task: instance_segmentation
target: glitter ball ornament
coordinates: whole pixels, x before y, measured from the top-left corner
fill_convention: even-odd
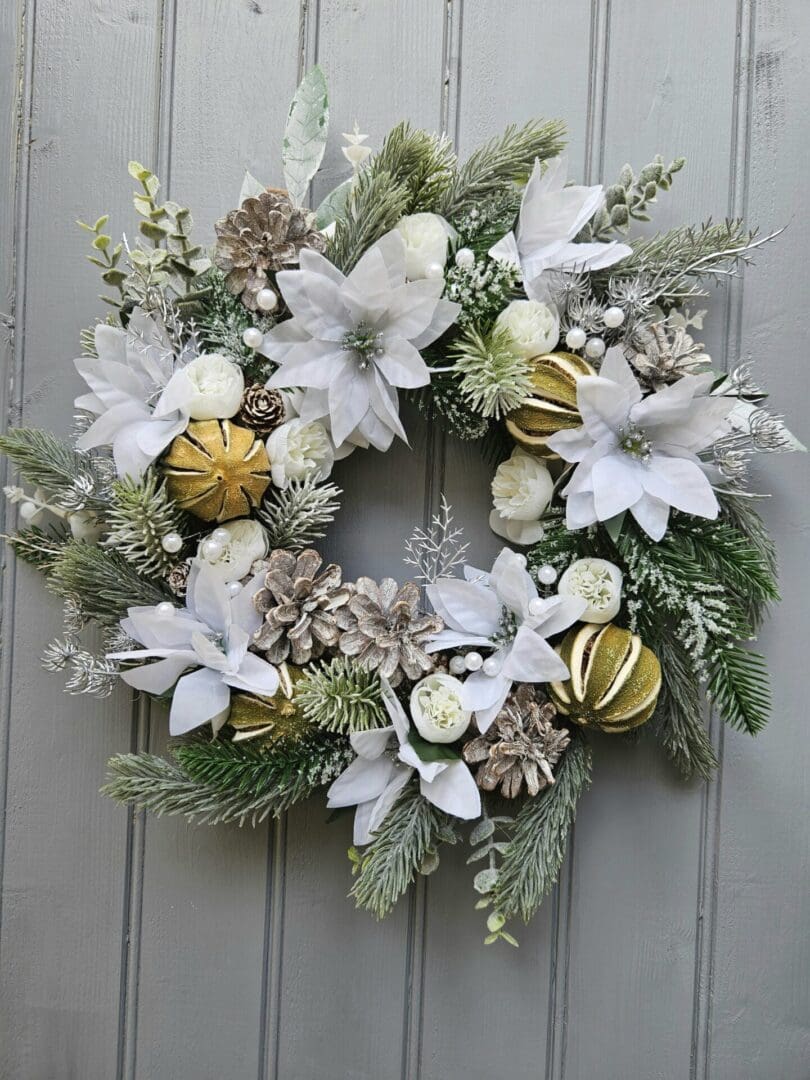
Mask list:
[[[221,522],[248,515],[259,504],[270,482],[270,463],[263,443],[253,432],[227,421],[209,420],[190,423],[185,433],[175,439],[162,463],[169,496],[178,506],[204,520]]]
[[[509,414],[506,421],[507,430],[517,443],[533,453],[545,458],[558,457],[547,446],[547,440],[558,431],[582,426],[582,419],[577,407],[577,380],[596,373],[586,360],[572,353],[558,352],[538,356],[529,361],[532,368],[531,380],[533,388],[531,396],[525,398],[519,407]]]

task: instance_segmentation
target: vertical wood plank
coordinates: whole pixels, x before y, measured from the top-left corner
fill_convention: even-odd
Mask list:
[[[64,696],[59,676],[46,676],[38,664],[43,647],[59,630],[58,609],[29,568],[17,567],[15,625],[4,627],[5,642],[14,646],[4,891],[4,932],[1,977],[6,1026],[2,1071],[8,1076],[115,1076],[127,815],[97,795],[107,757],[128,743],[130,708],[125,694],[103,703]],[[116,0],[102,8],[44,1],[24,5],[27,69],[20,85],[30,94],[30,108],[23,102],[22,191],[19,196],[18,233],[16,347],[24,369],[19,391],[22,407],[13,422],[65,432],[71,423],[69,404],[79,387],[70,359],[78,353],[78,332],[99,310],[97,273],[81,264],[83,242],[74,221],[109,209],[117,223],[128,204],[126,160],[151,146],[154,117],[153,76],[157,52],[156,4],[133,5]]]
[[[404,899],[389,919],[378,925],[365,913],[355,911],[346,896],[351,884],[346,849],[351,841],[350,818],[326,826],[322,798],[291,811],[288,824],[281,1008],[279,1017],[278,1076],[317,1080],[338,1076],[383,1080],[406,1075],[411,996],[406,987],[413,969],[409,959],[420,945],[409,915],[414,899]],[[396,6],[358,0],[349,5],[336,0],[320,0],[317,31],[310,26],[306,42],[309,56],[323,66],[330,90],[332,140],[314,191],[314,202],[348,174],[338,133],[351,130],[355,116],[375,149],[392,126],[403,118],[435,131],[442,92],[443,5],[427,0]],[[412,447],[397,443],[386,454],[360,450],[335,469],[334,478],[344,489],[341,510],[324,548],[342,566],[348,579],[360,573],[404,579],[404,541],[423,517],[427,445],[425,425],[412,409],[404,416]],[[327,956],[329,978],[322,977]]]
[[[267,951],[272,949],[272,925],[267,915],[282,898],[271,892],[275,879],[267,874],[270,828],[194,827],[181,818],[146,822],[140,902],[137,1009],[132,1037],[134,1075],[146,1078],[226,1075],[237,1078],[261,1075]],[[161,132],[154,164],[172,198],[191,207],[201,239],[211,242],[214,221],[236,205],[245,167],[269,184],[280,181],[280,145],[287,108],[298,78],[298,1],[280,0],[272,4],[227,4],[206,0],[193,6],[169,3],[165,11],[162,57]],[[152,709],[150,750],[162,753],[167,743],[167,718],[163,709]]]
[[[773,721],[755,742],[733,731],[726,732],[717,873],[717,907],[712,1006],[698,1076],[729,1080],[743,1074],[754,1080],[803,1080],[810,1060],[810,999],[807,976],[810,963],[807,819],[810,764],[806,734],[805,637],[800,629],[807,621],[805,568],[810,519],[810,476],[804,454],[761,462],[757,487],[774,495],[761,507],[780,550],[782,601],[761,636],[759,645],[768,658],[774,684]],[[797,199],[797,181],[810,169],[810,125],[806,105],[806,75],[810,54],[810,11],[797,0],[765,0],[743,6],[750,46],[741,74],[752,95],[747,173],[741,196],[746,217],[768,230],[788,222],[788,230],[756,260],[758,265],[745,273],[741,288],[740,353],[754,359],[771,394],[770,403],[807,442],[806,402],[807,384],[802,313],[808,286],[806,254],[810,231]]]
[[[567,1046],[561,1075],[663,1076],[686,1071],[690,1056],[695,955],[696,898],[701,847],[701,799],[698,784],[684,785],[653,740],[643,736],[636,746],[606,737],[595,739],[594,783],[578,817],[573,884]],[[727,213],[734,77],[735,2],[727,0],[708,9],[691,8],[687,19],[681,9],[633,2],[610,6],[601,150],[594,160],[608,183],[626,160],[638,169],[656,153],[687,156],[688,165],[654,212],[653,229]],[[724,301],[711,303],[714,327],[707,340],[721,363]],[[644,26],[645,61],[639,62],[638,40]],[[636,1025],[645,1034],[639,1039],[627,1037]]]
[[[482,1079],[503,1074],[507,1061],[509,1078],[537,1077],[547,1054],[547,1018],[550,1008],[550,978],[554,953],[554,898],[549,898],[531,925],[514,927],[521,944],[518,952],[503,944],[484,949],[485,913],[475,910],[471,881],[478,866],[464,865],[471,848],[463,843],[442,853],[440,870],[427,880],[420,1073],[427,1080],[438,1080],[456,1074]],[[566,119],[570,132],[569,156],[572,174],[581,174],[585,153],[589,95],[589,50],[592,38],[591,13],[587,5],[561,5],[545,2],[519,8],[506,6],[495,14],[491,5],[475,0],[463,4],[457,119],[459,152],[463,157],[507,126],[539,116]],[[440,483],[471,543],[471,561],[486,566],[503,544],[489,529],[491,468],[484,463],[479,446],[447,438],[444,443],[444,470]],[[509,1017],[510,1008],[491,1008],[488,1003],[520,1001],[519,1016]]]

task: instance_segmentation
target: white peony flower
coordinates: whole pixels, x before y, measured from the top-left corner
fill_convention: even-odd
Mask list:
[[[294,418],[277,427],[266,440],[266,448],[271,464],[272,482],[279,488],[286,488],[290,480],[303,480],[316,475],[318,479],[325,479],[331,471],[335,456],[334,447],[325,426],[318,421],[305,421],[300,418]]]
[[[583,598],[589,604],[581,616],[582,622],[597,623],[606,623],[611,621],[620,610],[623,576],[619,567],[607,560],[589,557],[577,560],[566,569],[559,580],[558,593],[562,595]]]
[[[215,531],[220,533],[224,531],[229,535],[229,540],[222,545],[222,553],[214,560],[205,558],[204,547],[205,538],[201,541],[198,550],[198,560],[210,567],[225,582],[238,581],[249,573],[254,562],[264,557],[268,549],[268,540],[266,531],[260,523],[247,517],[226,522]]]
[[[178,409],[194,420],[227,419],[233,416],[239,409],[244,391],[244,377],[241,368],[221,354],[210,353],[200,355],[174,374],[167,387],[164,396],[164,405]]]
[[[427,741],[435,743],[452,743],[463,735],[470,723],[471,712],[462,706],[463,684],[453,676],[437,672],[420,680],[413,688],[410,699],[411,716],[419,734]]]
[[[559,316],[555,305],[547,304],[537,300],[512,300],[498,316],[495,326],[508,331],[521,355],[526,359],[553,351],[559,340]]]
[[[543,528],[538,521],[552,499],[553,481],[547,468],[540,460],[520,449],[515,449],[510,457],[498,467],[491,486],[494,506],[490,516],[490,528],[497,534],[517,544],[525,545],[535,543],[542,538]]]
[[[425,212],[404,216],[395,227],[405,243],[405,267],[406,277],[412,281],[428,277],[428,268],[432,265],[444,266],[447,259],[447,253],[450,236],[450,228],[443,218],[433,213]]]

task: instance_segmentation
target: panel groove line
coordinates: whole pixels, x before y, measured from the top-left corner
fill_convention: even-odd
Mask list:
[[[31,133],[33,101],[33,63],[36,15],[36,0],[22,0],[13,15],[2,16],[15,24],[16,36],[8,38],[14,55],[9,67],[13,81],[13,106],[7,113],[11,125],[6,133],[5,145],[9,148],[8,177],[13,194],[12,211],[3,223],[4,241],[7,263],[2,273],[8,284],[9,313],[3,316],[4,329],[8,338],[1,351],[8,368],[2,387],[5,427],[18,421],[22,413],[23,393],[23,360],[25,333],[26,281]],[[3,888],[5,863],[7,806],[10,762],[11,714],[16,587],[16,560],[6,548],[2,556],[2,617],[0,625],[2,700],[0,707],[0,950],[3,942]],[[16,514],[11,504],[4,500],[2,510],[3,532],[14,525]],[[0,478],[5,481],[8,471],[8,463],[3,459],[0,469]]]
[[[710,715],[709,734],[719,762],[716,776],[703,784],[696,926],[694,992],[690,1062],[690,1080],[710,1080],[719,878],[719,864],[722,833],[722,803],[725,733],[724,723],[713,708]],[[735,22],[735,56],[729,167],[728,212],[730,217],[746,217],[750,176],[749,166],[752,124],[755,16],[755,0],[738,0]],[[724,344],[722,368],[728,371],[730,359],[739,355],[742,339],[744,287],[744,266],[739,275],[729,280],[724,306]]]

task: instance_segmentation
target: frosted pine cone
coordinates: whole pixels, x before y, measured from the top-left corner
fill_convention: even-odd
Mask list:
[[[432,669],[432,661],[422,646],[444,627],[440,617],[419,611],[420,589],[414,582],[408,582],[399,587],[393,579],[385,578],[379,585],[369,578],[362,577],[357,580],[349,603],[338,612],[338,625],[342,631],[339,643],[340,653],[353,657],[368,670],[375,670],[396,686],[404,676],[414,681]]]
[[[284,422],[286,411],[283,399],[279,391],[267,389],[259,383],[255,383],[245,389],[237,418],[237,422],[251,429],[263,439]]]
[[[486,791],[493,791],[500,784],[502,796],[512,799],[519,795],[524,784],[529,795],[534,796],[554,781],[552,766],[556,764],[570,741],[567,729],[554,727],[552,723],[556,711],[550,702],[538,700],[537,692],[531,684],[520,684],[510,695],[487,732],[467,742],[463,748],[463,758],[470,764],[480,763],[475,778],[479,787]]]
[[[314,225],[314,215],[309,211],[294,206],[285,192],[268,189],[256,197],[248,197],[238,209],[230,212],[215,224],[217,239],[213,254],[214,265],[226,273],[225,285],[233,295],[240,296],[245,307],[253,311],[257,310],[256,296],[260,290],[269,286],[268,274],[298,265],[300,251],[305,247],[321,252],[325,249],[324,236]]]
[[[266,562],[267,570],[265,585],[254,597],[255,607],[266,619],[254,636],[254,643],[270,663],[278,664],[289,659],[298,666],[322,655],[325,648],[337,645],[340,634],[334,614],[349,600],[349,588],[341,585],[341,567],[331,563],[318,575],[323,560],[316,551],[308,549],[297,556],[279,548],[272,552]]]

